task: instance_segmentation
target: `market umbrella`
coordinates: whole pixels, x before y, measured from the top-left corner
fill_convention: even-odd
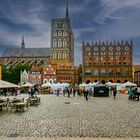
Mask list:
[[[6,81],[0,80],[0,88],[10,88],[19,87],[17,88],[21,87],[17,85]]]
[[[23,87],[32,87],[33,85],[31,83],[27,82],[24,84],[20,86]]]

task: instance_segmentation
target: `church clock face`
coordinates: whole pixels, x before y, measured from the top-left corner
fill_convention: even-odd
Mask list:
[[[115,49],[119,51],[120,50],[122,49],[118,46],[118,47]]]
[[[94,51],[98,51],[98,47],[94,47]]]
[[[105,51],[105,47],[101,47],[101,50],[104,51]]]
[[[127,51],[128,49],[129,51],[129,47],[127,45],[124,49]]]
[[[109,47],[109,50],[112,51],[113,49],[113,47]]]

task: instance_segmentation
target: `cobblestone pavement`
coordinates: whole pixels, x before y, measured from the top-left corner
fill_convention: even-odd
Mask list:
[[[108,97],[92,97],[87,101],[82,97],[74,97],[68,98],[61,95],[58,97],[54,95],[38,95],[41,99],[41,105],[35,106],[30,106],[29,109],[24,112],[18,112],[16,113],[4,110],[0,114],[0,140],[5,139],[5,140],[20,139],[24,139],[34,140],[38,139],[42,140],[46,139],[51,140],[57,139],[56,140],[62,139],[69,140],[89,140],[93,139],[98,140],[120,140],[122,139],[129,140],[133,139],[140,140],[140,102],[136,101],[129,101],[127,95],[118,94],[115,101],[112,96]],[[28,98],[28,95],[20,95],[20,98]]]

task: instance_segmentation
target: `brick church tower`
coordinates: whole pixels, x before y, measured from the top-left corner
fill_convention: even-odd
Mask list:
[[[74,38],[72,30],[70,21],[68,8],[68,4],[67,3],[66,12],[65,18],[52,19],[51,24],[51,62],[54,63],[70,63],[74,63]]]

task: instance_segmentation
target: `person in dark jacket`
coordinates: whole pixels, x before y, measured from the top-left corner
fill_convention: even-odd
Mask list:
[[[87,102],[88,101],[89,91],[90,90],[86,90],[85,92],[85,96]]]
[[[116,99],[116,95],[117,93],[116,85],[113,89],[113,93],[114,99]]]

